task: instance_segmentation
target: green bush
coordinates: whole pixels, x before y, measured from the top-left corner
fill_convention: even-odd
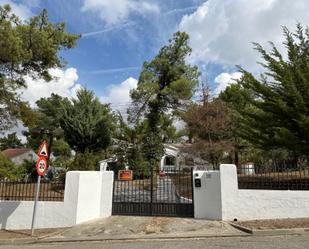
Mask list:
[[[103,159],[98,154],[89,152],[84,152],[86,153],[78,153],[76,154],[74,159],[68,166],[68,170],[74,170],[87,171],[91,171],[98,170],[99,166],[99,161]]]
[[[0,178],[8,178],[12,179],[13,178],[17,178],[21,176],[21,170],[17,166],[1,153],[0,154]]]
[[[70,159],[66,157],[62,156],[58,156],[58,157],[54,159],[55,160],[49,162],[49,166],[52,167],[63,168],[65,170],[69,169],[72,162],[72,159]]]
[[[34,161],[26,160],[25,159],[20,167],[24,177],[25,177],[30,180],[34,180],[37,179],[38,173],[37,175],[36,166],[36,162]]]

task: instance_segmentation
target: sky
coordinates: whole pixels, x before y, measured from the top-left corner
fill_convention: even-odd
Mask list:
[[[67,61],[65,68],[55,68],[50,71],[56,78],[48,83],[41,80],[26,79],[28,88],[21,91],[22,97],[34,107],[36,100],[42,97],[48,97],[53,92],[66,97],[74,97],[77,89],[84,87],[93,90],[103,103],[110,102],[114,109],[124,110],[130,101],[129,91],[136,87],[139,75],[143,62],[151,60],[162,46],[166,44],[173,33],[179,30],[187,32],[190,36],[190,44],[193,49],[193,53],[188,59],[188,63],[198,65],[202,73],[202,78],[207,78],[214,94],[218,94],[241,75],[235,66],[239,65],[256,74],[260,73],[261,69],[256,62],[260,60],[257,52],[252,49],[252,42],[258,42],[269,49],[268,41],[273,41],[284,54],[284,49],[282,33],[282,26],[286,26],[293,32],[297,22],[309,25],[309,0],[303,0],[192,0],[64,0],[0,0],[0,4],[9,3],[12,7],[13,11],[24,20],[39,13],[45,7],[48,11],[50,20],[54,22],[64,21],[67,26],[67,31],[82,34],[82,38],[77,42],[77,46],[73,49],[61,52],[61,56]]]

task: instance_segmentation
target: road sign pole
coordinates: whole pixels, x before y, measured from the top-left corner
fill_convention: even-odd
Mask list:
[[[36,189],[36,193],[34,205],[32,220],[31,229],[31,234],[33,237],[34,233],[34,226],[35,222],[36,214],[37,205],[39,197],[40,185],[41,175],[38,175],[38,177]]]
[[[34,204],[32,220],[31,227],[31,234],[33,237],[34,233],[34,228],[36,217],[37,204],[38,202],[40,190],[40,186],[41,176],[44,176],[48,166],[47,160],[51,154],[47,151],[51,151],[46,147],[48,146],[47,141],[43,141],[43,142],[40,147],[38,153],[39,159],[38,159],[36,164],[36,168],[38,175],[36,189],[36,194]]]

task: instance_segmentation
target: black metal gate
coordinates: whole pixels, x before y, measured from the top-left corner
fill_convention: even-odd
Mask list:
[[[152,171],[146,172],[141,172],[133,171],[133,180],[126,181],[115,179],[114,183],[112,211],[113,215],[128,215],[151,216],[163,216],[186,217],[194,217],[192,170],[171,170],[167,172]]]

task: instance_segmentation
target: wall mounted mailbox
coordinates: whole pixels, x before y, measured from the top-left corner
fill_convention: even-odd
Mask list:
[[[195,178],[194,181],[195,187],[199,187],[197,188],[201,187],[201,178]]]

